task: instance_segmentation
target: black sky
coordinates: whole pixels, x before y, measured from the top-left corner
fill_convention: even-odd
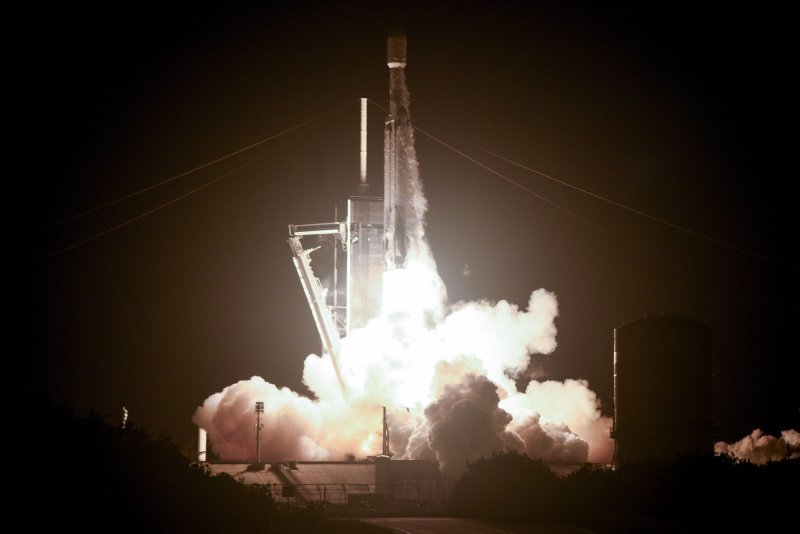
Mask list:
[[[451,302],[482,298],[525,304],[531,291],[541,286],[558,294],[558,350],[535,361],[553,378],[586,378],[611,414],[613,328],[647,314],[676,313],[702,320],[714,329],[716,414],[722,440],[737,439],[758,426],[773,434],[798,425],[798,365],[794,338],[796,287],[792,224],[790,141],[796,110],[788,16],[774,9],[715,9],[661,2],[644,6],[541,3],[411,3],[400,9],[283,2],[243,4],[206,3],[175,7],[129,4],[125,10],[66,7],[13,14],[17,34],[10,101],[15,151],[12,233],[19,237],[15,286],[18,302],[16,359],[24,362],[18,385],[24,394],[47,394],[77,407],[115,415],[126,404],[135,422],[184,443],[192,438],[192,411],[211,393],[254,374],[302,392],[302,361],[320,345],[285,243],[288,224],[333,220],[333,205],[353,192],[358,178],[358,97],[386,105],[385,37],[392,26],[406,27],[412,122],[592,224],[584,222],[513,186],[418,133],[417,150],[429,204],[428,233]],[[245,155],[73,221],[50,225],[198,166],[343,105],[325,119]],[[456,136],[596,194],[771,260],[759,259],[635,215],[479,153],[447,135]],[[134,223],[48,259],[41,258],[165,203],[260,155],[249,167]],[[380,191],[382,111],[371,106],[370,175]]]

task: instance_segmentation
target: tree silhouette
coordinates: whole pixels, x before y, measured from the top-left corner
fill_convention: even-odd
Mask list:
[[[455,486],[448,502],[448,511],[456,515],[494,520],[543,522],[550,521],[558,514],[557,507],[561,504],[559,480],[542,461],[516,452],[495,453],[491,458],[477,460],[468,464],[465,473]]]
[[[555,476],[545,464],[518,453],[505,452],[470,463],[463,476],[456,484],[449,500],[447,511],[453,515],[522,524],[563,523],[608,533],[673,532],[735,530],[748,523],[764,528],[776,528],[793,523],[797,484],[800,479],[800,460],[785,460],[761,466],[732,459],[726,456],[698,455],[679,457],[671,461],[657,460],[627,463],[614,470],[587,465],[563,478]]]

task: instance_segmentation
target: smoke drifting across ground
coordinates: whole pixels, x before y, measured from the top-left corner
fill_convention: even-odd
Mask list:
[[[715,444],[715,453],[727,455],[737,459],[761,465],[771,461],[780,461],[786,459],[800,459],[800,432],[793,430],[783,430],[780,437],[765,435],[761,429],[755,429],[751,434],[734,443],[730,444],[720,441]]]
[[[207,398],[194,414],[193,422],[206,430],[213,448],[224,460],[251,460],[255,458],[254,405],[257,400],[264,401],[261,457],[269,461],[296,460],[341,460],[351,454],[360,457],[381,453],[381,407],[387,407],[393,457],[405,459],[436,459],[445,477],[458,478],[468,462],[504,450],[524,451],[529,456],[556,463],[610,462],[613,450],[609,418],[601,416],[599,399],[584,380],[532,381],[520,392],[514,380],[526,372],[531,354],[551,354],[557,346],[555,319],[559,313],[556,295],[542,288],[532,292],[524,310],[510,302],[462,302],[446,309],[444,288],[425,236],[425,200],[414,149],[413,129],[409,122],[397,133],[413,193],[406,212],[410,214],[406,228],[409,245],[405,267],[385,272],[383,313],[342,340],[339,364],[350,398],[343,398],[327,355],[309,355],[304,362],[303,382],[317,398],[310,399],[256,377],[233,384]],[[409,109],[408,92],[403,90],[404,108]]]

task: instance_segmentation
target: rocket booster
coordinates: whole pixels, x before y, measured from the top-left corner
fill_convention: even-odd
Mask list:
[[[408,158],[406,152],[410,141],[408,99],[405,83],[406,49],[406,37],[402,34],[391,34],[388,39],[387,54],[387,64],[389,68],[389,109],[384,137],[384,196],[385,268],[388,270],[405,267],[408,240],[407,229],[412,207],[412,189]]]

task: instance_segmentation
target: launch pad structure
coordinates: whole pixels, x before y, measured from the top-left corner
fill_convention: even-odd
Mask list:
[[[347,376],[341,367],[341,341],[384,312],[384,278],[402,277],[400,270],[415,267],[409,260],[409,244],[416,244],[413,238],[422,236],[421,216],[415,212],[415,200],[421,191],[417,175],[405,74],[407,45],[405,35],[389,35],[387,50],[387,65],[389,69],[389,104],[384,126],[383,196],[372,194],[367,178],[367,98],[360,98],[360,180],[352,195],[348,196],[342,219],[337,209],[333,221],[288,225],[288,243],[296,270],[320,338],[322,351],[329,357],[343,398],[348,399]],[[358,461],[349,453],[346,461],[282,461],[261,463],[259,449],[256,463],[214,463],[211,469],[217,473],[225,472],[250,484],[268,485],[271,491],[279,491],[283,502],[381,506],[391,503],[413,503],[417,506],[444,502],[452,488],[440,471],[438,462],[426,459],[394,459],[391,451],[387,407],[383,406],[382,453]],[[325,288],[312,267],[312,254],[325,244],[333,242],[332,284]],[[567,474],[580,465],[555,464],[550,468],[557,474]],[[204,429],[200,429],[198,449],[205,461],[206,438]],[[418,250],[412,247],[410,259],[415,260]],[[257,418],[256,448],[260,449]],[[332,266],[326,265],[326,279]]]
[[[299,278],[309,304],[321,341],[323,351],[327,353],[332,363],[342,394],[347,398],[347,387],[339,368],[340,340],[355,329],[363,327],[372,319],[380,315],[383,297],[383,275],[385,271],[404,267],[407,253],[407,222],[410,215],[412,187],[410,174],[404,152],[403,142],[397,133],[409,124],[409,115],[402,89],[407,58],[406,36],[394,33],[388,37],[387,60],[390,75],[389,110],[385,123],[384,140],[384,197],[370,196],[367,178],[367,98],[361,98],[360,176],[358,194],[347,198],[345,220],[324,223],[290,224],[288,241]],[[308,236],[329,236],[334,237],[333,288],[324,288],[311,267],[311,253],[320,247],[305,249],[300,239]],[[345,277],[339,276],[343,264]],[[343,263],[339,258],[339,251],[344,255]]]
[[[387,271],[405,268],[408,248],[408,222],[413,214],[412,197],[413,189],[407,132],[410,126],[403,69],[406,65],[406,39],[404,35],[389,35],[387,61],[390,73],[390,103],[384,131],[384,197],[371,195],[367,177],[367,98],[361,98],[360,178],[357,194],[347,197],[345,219],[322,223],[290,224],[288,241],[294,264],[320,337],[323,351],[329,355],[343,397],[348,398],[347,386],[339,365],[341,339],[381,314],[383,303],[383,278]],[[380,509],[389,512],[403,510],[423,511],[440,510],[451,488],[442,476],[436,463],[428,460],[392,460],[387,409],[383,406],[382,453],[360,461],[331,462],[295,461],[261,464],[259,455],[256,464],[216,463],[211,465],[212,472],[229,474],[247,484],[266,485],[279,502],[300,504],[343,505],[349,508]],[[302,239],[307,238],[334,238],[333,287],[324,288],[311,266],[311,254],[322,245],[305,248]],[[199,442],[205,451],[205,431],[201,429]]]

